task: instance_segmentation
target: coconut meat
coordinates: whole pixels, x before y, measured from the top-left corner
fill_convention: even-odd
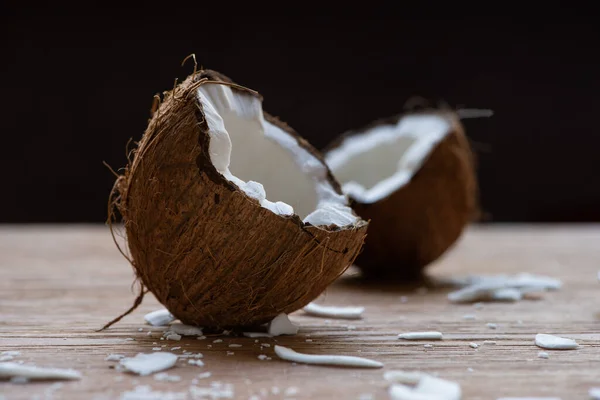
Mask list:
[[[347,205],[347,200],[344,195],[338,194],[327,179],[327,169],[321,161],[308,151],[300,146],[296,138],[277,126],[264,119],[261,100],[254,95],[232,90],[229,86],[222,84],[203,84],[197,92],[209,130],[210,140],[209,151],[210,159],[217,171],[249,196],[257,200],[261,206],[281,216],[288,216],[296,214],[306,223],[317,226],[337,225],[341,227],[355,224],[359,219]]]
[[[430,113],[404,116],[395,124],[379,125],[365,132],[347,137],[342,142],[337,148],[331,150],[326,156],[326,161],[336,178],[342,183],[344,192],[362,203],[374,203],[386,197],[406,185],[423,164],[436,145],[452,131],[451,121],[446,117],[439,114]]]

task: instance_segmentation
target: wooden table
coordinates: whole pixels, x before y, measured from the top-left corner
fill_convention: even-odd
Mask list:
[[[486,303],[480,310],[472,305],[453,305],[445,299],[449,289],[421,289],[391,285],[364,284],[351,275],[342,277],[319,301],[333,305],[362,305],[366,307],[364,319],[357,321],[327,320],[294,313],[291,319],[302,326],[298,336],[256,340],[250,338],[222,337],[223,343],[185,338],[178,342],[159,340],[164,329],[145,325],[142,315],[159,307],[149,295],[140,308],[108,331],[97,333],[96,329],[132,305],[132,270],[116,249],[105,226],[5,226],[0,228],[0,351],[17,350],[22,354],[15,359],[42,366],[74,368],[84,373],[82,380],[51,387],[52,383],[15,384],[0,381],[0,399],[54,398],[59,399],[116,399],[137,385],[150,385],[153,390],[187,392],[192,380],[201,372],[210,371],[212,375],[195,386],[207,386],[214,381],[234,384],[235,398],[248,399],[254,394],[263,399],[357,399],[362,398],[387,399],[387,384],[383,378],[383,371],[395,369],[425,371],[461,383],[465,399],[494,399],[504,396],[561,396],[563,400],[586,399],[588,388],[600,385],[600,286],[596,277],[600,264],[600,226],[501,226],[472,228],[453,252],[431,269],[431,275],[444,277],[478,274],[533,272],[563,279],[564,287],[560,291],[545,293],[540,299],[512,303]],[[110,352],[133,356],[139,352],[151,352],[157,345],[204,353],[205,367],[181,364],[167,372],[182,377],[181,382],[157,382],[152,376],[140,377],[119,372],[110,367],[116,363],[103,360]],[[277,343],[308,353],[331,353],[363,356],[385,362],[385,368],[376,370],[297,365],[277,359],[272,346]],[[570,351],[549,351],[550,359],[537,358],[539,350],[533,343],[535,333],[550,333],[575,338],[581,345],[579,349]],[[397,339],[398,332],[438,330],[444,333],[444,340],[427,349],[424,342],[405,342]],[[289,387],[298,387],[298,394],[285,397],[283,393]],[[464,320],[464,314],[476,314],[476,320]],[[273,359],[262,361],[256,357],[262,353]],[[495,340],[497,345],[481,345],[484,340]],[[481,344],[478,349],[469,348],[469,341]],[[229,343],[243,344],[242,348],[228,348]],[[485,325],[490,322],[499,325],[494,331]]]

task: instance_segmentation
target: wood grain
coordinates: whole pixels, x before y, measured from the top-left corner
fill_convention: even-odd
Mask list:
[[[130,306],[134,297],[131,291],[132,270],[114,247],[107,228],[100,226],[5,226],[0,228],[0,351],[17,350],[22,352],[16,359],[42,366],[68,367],[80,370],[85,377],[79,382],[65,382],[53,395],[55,399],[118,399],[121,393],[138,385],[149,385],[155,390],[185,392],[200,372],[211,371],[212,378],[200,381],[199,386],[208,386],[212,380],[230,383],[235,386],[235,398],[246,399],[267,390],[266,399],[357,399],[368,392],[376,399],[387,399],[387,385],[382,376],[385,370],[398,369],[427,371],[461,383],[465,399],[493,399],[504,396],[562,396],[563,400],[586,399],[588,388],[600,385],[600,322],[598,318],[600,287],[595,275],[600,266],[600,226],[500,226],[471,228],[454,251],[429,270],[433,276],[530,272],[541,273],[562,279],[565,287],[559,291],[546,293],[539,299],[510,304],[486,304],[480,309],[467,305],[450,304],[446,299],[447,289],[431,289],[426,292],[390,284],[364,284],[351,275],[342,277],[319,301],[333,305],[362,305],[366,307],[365,319],[357,321],[327,320],[296,313],[291,318],[302,326],[298,336],[259,340],[225,336],[222,343],[185,338],[179,342],[159,340],[163,329],[144,325],[143,314],[158,308],[158,304],[150,295],[138,310],[110,330],[98,333],[93,331]],[[130,355],[149,351],[157,345],[204,353],[205,368],[182,364],[168,372],[182,377],[181,382],[167,383],[116,372],[104,358],[111,353]],[[365,356],[385,363],[384,370],[363,370],[290,364],[275,357],[272,347],[276,342],[299,351],[318,354],[329,353]],[[536,332],[569,336],[582,345],[575,351],[549,351],[550,359],[537,358],[538,349],[533,343]],[[44,399],[50,383],[15,384],[0,381],[0,399]],[[403,342],[396,338],[399,332],[439,329],[446,338],[429,349],[422,347],[426,342]],[[485,340],[495,340],[498,344],[469,348],[469,341],[481,344]],[[282,392],[289,387],[298,387],[298,395],[285,397]],[[260,353],[273,357],[270,361],[257,360]],[[476,314],[476,320],[463,320],[464,314]],[[494,331],[486,326],[488,321],[499,325]],[[243,344],[242,348],[228,348],[229,343]],[[280,394],[271,394],[272,387],[279,388]],[[270,343],[271,348],[261,348],[260,343]]]

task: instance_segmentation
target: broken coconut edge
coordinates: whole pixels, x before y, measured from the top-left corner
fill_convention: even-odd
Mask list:
[[[295,214],[277,213],[230,180],[212,164],[210,143],[213,139],[207,116],[209,105],[200,101],[203,85],[222,86],[231,92],[231,96],[251,96],[260,102],[262,98],[255,92],[235,84],[228,78],[214,71],[202,70],[192,75],[170,92],[165,93],[163,102],[156,110],[123,175],[119,176],[109,202],[122,214],[132,264],[143,286],[149,290],[177,318],[186,324],[214,328],[253,326],[268,322],[281,313],[288,314],[301,308],[317,297],[350,266],[361,250],[368,225],[348,207],[341,211],[333,204],[333,219],[342,215],[343,227],[334,223],[318,226],[303,221]],[[298,151],[312,155],[312,168],[319,167],[321,176],[317,209],[332,198],[346,199],[320,154],[286,124],[264,112],[264,121],[287,135],[285,146],[296,144]],[[323,222],[322,215],[312,220]]]
[[[424,268],[445,253],[458,240],[467,224],[479,218],[479,192],[476,175],[476,159],[457,113],[449,109],[423,108],[376,121],[359,130],[349,132],[341,136],[325,149],[325,160],[336,178],[341,182],[354,210],[364,219],[369,221],[369,238],[355,263],[367,277],[379,278],[420,279]],[[380,178],[375,185],[367,188],[353,181],[351,168],[347,177],[341,169],[365,148],[373,150],[390,147],[388,143],[409,138],[413,134],[413,142],[392,161],[399,163],[391,174]],[[426,133],[424,140],[414,132],[407,130],[407,125],[417,126],[419,119],[430,124],[432,129],[443,129],[443,132]],[[411,151],[408,161],[402,158]],[[372,140],[367,135],[380,136]]]

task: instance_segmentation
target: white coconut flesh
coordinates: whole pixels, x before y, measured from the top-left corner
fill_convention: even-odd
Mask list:
[[[363,203],[374,203],[388,196],[408,183],[438,144],[452,132],[451,117],[431,113],[409,115],[401,118],[396,124],[380,125],[361,133],[346,137],[339,146],[328,152],[326,160],[334,175],[342,184],[344,193]]]
[[[316,226],[324,226],[335,225],[341,227],[355,224],[359,219],[347,205],[346,197],[337,193],[327,179],[327,169],[315,156],[300,146],[295,138],[280,128],[264,120],[261,100],[253,95],[233,90],[228,85],[216,84],[204,84],[198,90],[198,97],[208,126],[210,139],[209,150],[210,159],[217,171],[249,196],[257,200],[261,206],[281,216],[298,215],[304,222]]]

